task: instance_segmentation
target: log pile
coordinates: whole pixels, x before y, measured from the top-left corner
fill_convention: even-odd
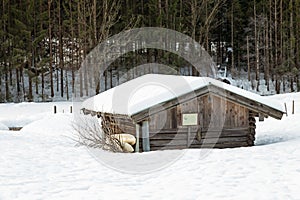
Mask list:
[[[127,116],[115,115],[104,113],[105,114],[101,114],[97,117],[101,117],[101,125],[103,130],[105,134],[109,134],[112,138],[117,139],[120,143],[123,150],[123,152],[134,152],[134,148],[133,148],[136,142],[136,138],[133,134],[135,133],[134,125],[131,119]]]
[[[104,113],[100,114],[101,119],[101,123],[102,127],[107,127],[113,134],[117,134],[128,133],[134,135],[135,133],[135,127],[131,118],[125,115],[115,115],[107,113]],[[106,130],[103,131],[106,132]]]
[[[253,146],[254,145],[255,137],[256,121],[254,115],[251,113],[249,113],[249,127],[248,142],[249,146]]]

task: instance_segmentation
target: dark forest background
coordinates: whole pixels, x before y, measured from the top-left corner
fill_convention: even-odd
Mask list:
[[[300,0],[137,0],[84,0],[74,0],[70,1],[54,0],[1,0],[0,7],[0,102],[23,101],[32,101],[38,99],[45,101],[59,97],[66,100],[71,98],[77,87],[75,79],[79,76],[77,72],[83,59],[96,45],[119,32],[133,28],[144,27],[162,27],[172,29],[188,35],[201,44],[210,53],[217,65],[225,65],[234,78],[244,73],[249,82],[255,80],[256,91],[263,82],[269,91],[272,84],[278,94],[289,87],[289,91],[299,91],[300,47]],[[105,90],[116,85],[112,77],[115,72],[127,70],[131,67],[152,61],[169,64],[179,68],[189,65],[172,53],[151,49],[147,51],[137,51],[126,54],[112,65],[104,75],[105,81],[103,88],[97,88],[97,92]],[[88,91],[84,93],[86,83],[79,82],[79,96],[88,95]],[[194,70],[190,70],[189,75],[195,75]]]

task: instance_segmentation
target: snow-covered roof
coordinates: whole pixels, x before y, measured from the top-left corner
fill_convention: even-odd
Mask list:
[[[208,77],[202,77],[182,76],[170,75],[148,74],[129,81],[90,98],[83,102],[82,107],[86,109],[98,112],[121,114],[131,116],[154,106],[192,92],[210,85],[212,85],[238,95],[257,102],[281,112],[284,113],[283,106],[276,101],[272,101],[265,97],[259,95],[222,82]]]

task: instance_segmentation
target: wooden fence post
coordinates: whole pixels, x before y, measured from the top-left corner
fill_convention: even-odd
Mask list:
[[[70,106],[70,113],[72,113],[72,106]]]
[[[287,110],[287,106],[285,102],[284,104],[285,108],[286,116],[288,116]]]
[[[55,104],[54,106],[54,114],[58,113],[57,112],[57,108]]]
[[[294,103],[294,99],[292,102],[292,114],[294,114],[294,108],[295,110]]]

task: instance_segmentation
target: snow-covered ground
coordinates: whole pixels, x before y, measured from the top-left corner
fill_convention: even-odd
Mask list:
[[[291,94],[271,96],[267,98],[277,99],[282,103],[287,102],[288,115],[280,121],[269,118],[262,122],[257,122],[257,133],[256,146],[252,147],[228,149],[217,149],[209,150],[203,157],[200,149],[180,151],[165,151],[136,154],[122,154],[122,156],[137,156],[143,159],[150,155],[164,156],[170,152],[180,152],[181,156],[172,163],[152,172],[138,173],[128,173],[115,170],[102,163],[87,148],[75,146],[75,142],[71,139],[73,132],[72,124],[74,116],[68,112],[72,103],[61,103],[55,102],[58,108],[58,114],[53,114],[54,103],[38,103],[0,104],[0,199],[6,200],[15,199],[102,199],[230,199],[300,199],[300,92]],[[5,130],[12,126],[25,126],[19,133]],[[291,114],[291,101],[295,99],[295,115]]]

